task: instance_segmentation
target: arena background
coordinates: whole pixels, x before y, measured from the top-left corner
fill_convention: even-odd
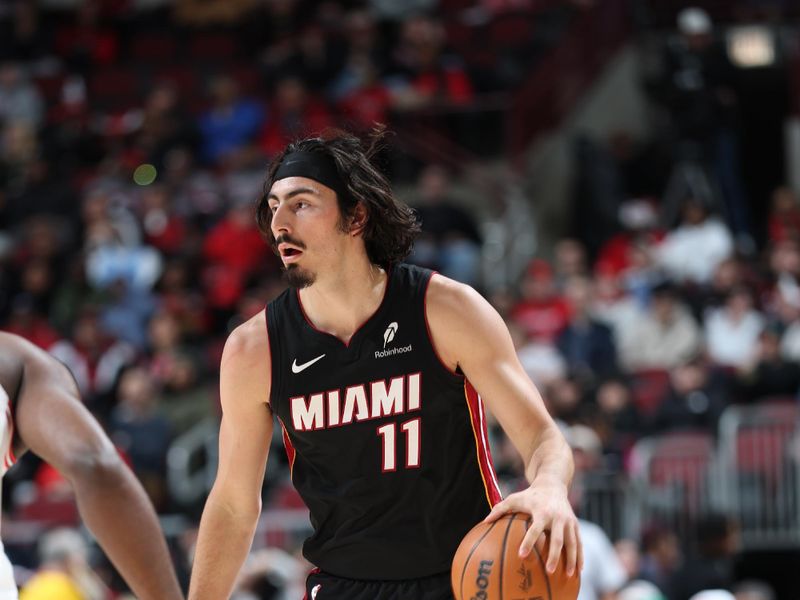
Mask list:
[[[338,125],[364,134],[380,122],[393,132],[380,160],[400,196],[418,209],[424,231],[410,259],[477,287],[507,320],[522,361],[575,450],[578,472],[573,496],[581,517],[598,524],[615,548],[591,556],[593,573],[625,568],[622,580],[585,579],[602,598],[658,598],[624,582],[649,579],[680,600],[679,584],[713,573],[742,600],[741,581],[761,579],[782,599],[800,598],[795,566],[800,563],[800,444],[797,397],[800,386],[800,88],[799,3],[787,0],[480,0],[323,0],[6,0],[0,8],[0,328],[27,337],[69,365],[90,409],[100,419],[148,491],[162,518],[183,583],[187,581],[197,521],[215,472],[219,359],[225,336],[282,290],[278,264],[254,228],[253,209],[269,159],[287,140]],[[81,568],[100,577],[115,595],[126,589],[79,523],[71,492],[58,473],[29,454],[4,478],[2,538],[22,585],[38,568]],[[264,511],[237,598],[294,598],[307,567],[297,554],[309,520],[290,483],[283,447],[275,437],[264,489]],[[522,486],[519,460],[496,425],[490,431],[495,462],[505,493]],[[79,557],[84,543],[91,552],[67,567],[41,548]]]

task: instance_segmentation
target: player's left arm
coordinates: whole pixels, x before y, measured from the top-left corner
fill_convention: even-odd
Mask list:
[[[508,330],[501,317],[487,301],[472,288],[435,274],[430,283],[426,299],[426,310],[433,343],[442,361],[453,370],[460,369],[485,401],[524,460],[530,488],[511,495],[495,506],[487,517],[490,522],[509,512],[522,512],[532,515],[532,523],[520,547],[520,556],[526,556],[544,531],[550,531],[550,550],[546,566],[550,572],[555,571],[562,548],[566,549],[567,571],[571,576],[576,566],[581,569],[583,560],[577,520],[568,499],[568,491],[574,468],[571,450],[558,427],[547,411],[540,394],[520,364]]]

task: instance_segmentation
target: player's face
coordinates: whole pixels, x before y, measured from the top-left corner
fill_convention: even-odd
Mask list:
[[[311,179],[300,177],[289,177],[275,182],[271,188],[268,200],[272,214],[271,229],[281,259],[286,270],[286,277],[290,286],[300,288],[309,286],[315,281],[321,268],[340,253],[339,244],[344,234],[338,227],[340,214],[335,192],[326,186]]]

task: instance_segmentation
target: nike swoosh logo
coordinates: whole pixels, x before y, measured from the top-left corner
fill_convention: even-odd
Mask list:
[[[301,372],[326,356],[326,354],[323,354],[305,363],[298,365],[295,358],[291,366],[292,372],[296,374]]]

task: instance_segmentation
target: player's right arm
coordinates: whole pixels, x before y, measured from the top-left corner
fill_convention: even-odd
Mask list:
[[[219,441],[219,464],[216,479],[202,515],[189,592],[189,600],[224,600],[230,597],[237,576],[248,554],[261,510],[261,491],[274,421],[268,401],[270,393],[271,362],[264,310],[235,330],[228,338],[222,356],[220,372],[220,388],[222,411]]]

